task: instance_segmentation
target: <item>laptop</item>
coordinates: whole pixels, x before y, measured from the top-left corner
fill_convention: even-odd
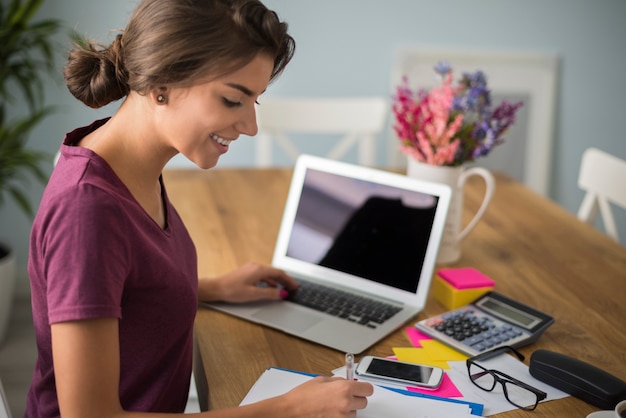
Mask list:
[[[286,300],[245,304],[208,303],[204,305],[340,351],[358,354],[400,327],[423,309],[427,298],[452,192],[447,185],[417,180],[400,174],[308,155],[301,155],[295,165],[271,265],[284,270],[298,281],[301,287]],[[328,290],[336,295],[326,296]]]

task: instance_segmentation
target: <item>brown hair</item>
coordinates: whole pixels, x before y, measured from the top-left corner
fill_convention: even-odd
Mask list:
[[[74,96],[88,106],[98,108],[126,96],[132,90],[146,95],[151,89],[161,86],[189,86],[200,80],[206,80],[208,75],[216,78],[243,67],[260,53],[265,53],[274,58],[274,66],[270,81],[274,80],[283,70],[294,54],[295,42],[287,32],[287,24],[280,21],[276,13],[267,9],[259,0],[143,0],[134,12],[125,30],[107,47],[94,42],[82,45],[76,44],[70,52],[64,75],[67,87]]]

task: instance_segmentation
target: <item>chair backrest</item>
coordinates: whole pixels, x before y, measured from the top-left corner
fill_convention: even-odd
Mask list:
[[[5,392],[4,391],[1,380],[0,381],[0,418],[11,418],[11,414]]]
[[[589,148],[583,154],[580,169],[578,183],[579,187],[586,192],[578,212],[578,218],[583,221],[592,224],[596,221],[599,210],[607,234],[619,242],[617,229],[610,203],[626,209],[626,187],[624,183],[626,179],[626,162],[610,154],[594,148]]]
[[[358,163],[371,166],[375,164],[376,136],[383,132],[389,109],[387,100],[381,97],[344,98],[273,98],[267,97],[257,109],[259,131],[256,140],[256,164],[263,167],[272,165],[272,148],[275,141],[294,163],[300,153],[293,139],[288,137],[289,134],[337,135],[341,138],[336,142],[325,157],[340,160],[353,147],[358,146]]]

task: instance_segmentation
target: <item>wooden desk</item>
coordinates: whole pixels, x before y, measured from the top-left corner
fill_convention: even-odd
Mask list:
[[[535,349],[542,348],[563,353],[591,363],[626,380],[626,248],[614,242],[553,203],[503,175],[497,175],[497,185],[494,198],[483,219],[462,244],[463,258],[452,266],[473,266],[495,280],[497,290],[554,316],[556,321],[535,344],[521,350],[528,358]],[[169,195],[186,223],[198,250],[200,275],[204,277],[224,273],[250,260],[270,263],[290,179],[290,169],[215,169],[210,171],[169,171],[164,174]],[[209,387],[209,402],[212,409],[237,406],[251,386],[269,365],[327,375],[343,363],[343,353],[204,308],[199,310],[196,322],[197,341]],[[497,415],[504,417],[553,417],[557,416],[582,417],[598,409],[572,396],[564,399],[540,404],[533,413],[516,410]],[[364,353],[385,356],[392,354],[392,348],[411,345],[403,332],[399,330]],[[478,179],[466,186],[464,218],[466,222],[481,201],[483,188]],[[439,314],[446,309],[430,297],[428,303],[416,320]]]

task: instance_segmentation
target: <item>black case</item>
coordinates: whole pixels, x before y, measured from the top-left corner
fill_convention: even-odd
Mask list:
[[[537,379],[600,408],[611,410],[622,400],[626,399],[626,382],[597,367],[566,355],[546,350],[536,350],[531,356],[529,370],[531,375]]]

